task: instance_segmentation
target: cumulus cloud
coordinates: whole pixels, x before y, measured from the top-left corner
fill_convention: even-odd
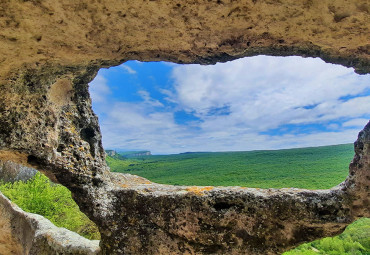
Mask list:
[[[355,118],[357,119],[352,119],[343,123],[342,125],[345,127],[350,127],[363,128],[367,123],[368,121],[369,123],[369,119],[359,118]]]
[[[150,149],[157,152],[168,152],[173,151],[173,147],[177,145],[179,146],[177,139],[186,133],[186,129],[176,124],[173,117],[173,113],[169,112],[156,112],[151,103],[136,103],[116,102],[111,108],[105,121],[103,122],[102,129],[105,146],[112,148],[141,149]]]
[[[94,102],[99,103],[103,103],[106,101],[106,97],[110,94],[111,94],[111,91],[108,85],[107,84],[107,79],[101,75],[98,74],[95,78],[89,85],[89,90],[90,94],[92,99],[93,97]]]
[[[158,89],[163,98],[153,98],[150,92],[142,89],[136,92],[141,97],[141,102],[113,102],[108,106],[102,103],[100,109],[106,111],[101,121],[104,146],[111,148],[138,149],[148,149],[155,153],[175,153],[187,151],[222,151],[289,148],[335,144],[352,142],[356,139],[358,132],[369,120],[370,98],[370,75],[359,76],[351,69],[325,63],[319,59],[292,57],[283,58],[261,56],[241,59],[226,63],[211,66],[189,65],[167,65],[172,69],[171,86]],[[176,118],[177,111],[183,111],[195,118],[185,123],[179,122]],[[101,102],[98,96],[110,94],[92,92],[93,101]],[[106,85],[100,76],[100,86]]]
[[[204,128],[227,128],[239,125],[256,130],[265,130],[269,128],[275,128],[283,124],[322,122],[347,117],[358,117],[368,113],[370,106],[370,97],[357,97],[344,102],[340,98],[346,96],[354,96],[369,88],[370,77],[359,77],[350,69],[325,63],[319,59],[291,57],[289,59],[260,56],[261,57],[240,59],[232,62],[213,66],[201,66],[197,65],[175,66],[172,77],[175,81],[175,98],[183,108],[190,112],[194,111],[197,116],[205,120]],[[211,109],[218,108],[228,106],[231,113],[227,116],[208,116]]]

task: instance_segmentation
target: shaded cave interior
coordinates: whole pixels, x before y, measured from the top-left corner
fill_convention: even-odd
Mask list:
[[[173,1],[83,1],[63,0],[59,1],[43,1],[3,2],[0,6],[0,51],[0,159],[10,160],[43,171],[50,179],[67,187],[82,211],[98,225],[101,235],[100,254],[277,254],[296,246],[300,243],[340,233],[350,223],[360,217],[370,217],[370,123],[361,131],[355,144],[355,156],[351,163],[348,177],[342,184],[329,190],[278,189],[274,190],[231,187],[192,187],[155,184],[143,178],[127,174],[111,173],[105,162],[105,157],[98,120],[92,110],[88,87],[100,68],[114,66],[130,60],[209,64],[258,55],[319,57],[328,62],[355,68],[356,73],[370,73],[368,35],[369,4],[365,0],[343,1],[266,1],[187,1],[180,3]],[[45,254],[58,254],[57,245]],[[4,199],[6,205],[0,208],[10,211],[11,204]],[[33,244],[34,254],[43,254],[37,247]],[[28,240],[35,243],[40,240],[31,236]]]
[[[89,163],[92,171],[86,175],[79,175],[78,182],[86,183],[91,182],[92,186],[101,188],[107,175],[104,171],[109,171],[105,163],[105,154],[101,141],[100,131],[96,116],[92,113],[90,104],[87,105],[91,112],[86,111],[86,102],[90,102],[88,90],[88,84],[97,73],[97,68],[92,75],[87,78],[83,77],[83,83],[78,79],[74,81],[75,95],[70,99],[70,91],[66,92],[67,99],[63,99],[68,105],[62,104],[61,110],[64,117],[61,117],[63,124],[61,128],[65,133],[57,147],[57,153],[62,156],[61,161],[50,165],[45,156],[32,154],[25,157],[21,154],[15,155],[16,159],[22,158],[19,162],[36,168],[48,175],[50,179],[66,185],[73,193],[85,192],[79,186],[82,184],[75,184],[74,178],[67,169],[80,168],[82,163],[82,169],[89,171],[85,165],[84,158]],[[118,178],[113,176],[108,178],[116,185],[129,190],[139,188],[139,189],[150,190],[157,185],[140,177],[128,176]],[[332,235],[338,232],[338,223],[335,223],[336,227],[334,232],[326,233],[322,229],[319,234],[313,231],[310,235],[310,230],[304,230],[294,242],[300,243],[309,240],[315,239],[319,236]],[[234,205],[241,202],[231,202],[222,198],[211,203],[211,207],[218,212],[224,212],[236,210]],[[185,187],[165,187],[171,195],[172,189],[174,193],[182,193],[184,189],[193,196],[202,196],[209,191],[201,187],[195,188],[196,192]],[[82,206],[81,209],[88,215],[95,215],[91,218],[101,224],[100,217],[96,218],[96,214],[89,208]],[[318,216],[326,218],[334,212],[330,210],[322,209]],[[212,246],[214,248],[197,250],[205,253],[211,253],[220,249]],[[29,90],[33,91],[37,89],[37,85],[32,83],[29,87]],[[79,204],[83,204],[82,198],[75,195],[74,197]],[[102,200],[95,205],[95,210],[100,210]],[[47,143],[41,143],[42,148],[47,148]],[[91,119],[87,119],[78,119],[86,115]],[[104,195],[98,191],[93,191],[98,193],[104,200]],[[349,220],[341,220],[343,223],[348,224]],[[106,170],[102,171],[98,169],[104,166]],[[102,232],[104,245],[104,237],[107,233]],[[363,149],[362,145],[358,144],[358,148]],[[337,197],[333,200],[344,200]],[[361,214],[356,217],[361,217],[367,214]],[[344,226],[340,226],[339,230],[343,230]],[[313,191],[307,198],[316,192]],[[291,248],[291,244],[287,243],[288,247]],[[98,164],[96,165],[96,158],[98,158]],[[161,208],[166,211],[169,208]],[[230,187],[224,189],[226,192]],[[159,186],[159,190],[164,189]],[[266,194],[271,192],[266,190]],[[73,164],[68,163],[72,160]],[[70,105],[71,102],[76,105]],[[329,189],[327,192],[332,193]],[[231,190],[236,189],[231,187]],[[109,215],[110,212],[105,212]],[[301,191],[305,193],[308,191]]]

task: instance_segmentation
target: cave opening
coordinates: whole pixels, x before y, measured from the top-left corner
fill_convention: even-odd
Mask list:
[[[53,182],[41,171],[31,168],[29,164],[33,162],[34,156],[29,156],[28,166],[23,165],[9,160],[5,161],[0,160],[0,192],[25,212],[41,215],[52,222],[56,227],[68,229],[65,232],[69,235],[68,230],[76,233],[90,240],[96,240],[100,239],[100,234],[97,227],[79,208],[75,201],[73,200],[71,192],[65,187],[59,184]],[[33,234],[31,229],[35,226],[27,226],[27,224],[43,224],[44,219],[36,218],[33,223],[24,223],[22,227],[15,231],[25,231],[26,234],[21,237],[26,240],[20,240],[25,243],[23,249],[27,249],[29,240],[26,237]],[[6,227],[2,227],[4,232],[8,231]],[[55,233],[62,231],[55,228]],[[3,248],[0,242],[0,249]]]
[[[0,157],[14,151],[18,160],[28,161],[41,169],[41,162],[48,172],[71,190],[78,204],[99,226],[102,236],[101,246],[102,254],[219,253],[244,253],[277,254],[303,241],[339,233],[348,224],[358,217],[369,216],[369,165],[370,123],[364,128],[355,146],[356,154],[350,166],[350,173],[344,185],[328,190],[300,190],[292,189],[270,190],[210,187],[181,187],[144,183],[134,176],[111,173],[106,167],[99,128],[87,94],[87,83],[98,68],[112,66],[129,59],[178,61],[184,63],[213,63],[240,57],[262,54],[306,56],[319,57],[329,62],[354,67],[358,73],[369,73],[369,58],[366,35],[368,31],[368,5],[363,0],[330,2],[324,1],[189,1],[179,4],[173,1],[104,1],[84,2],[63,0],[59,2],[27,1],[20,3],[5,3],[1,26],[2,30],[1,45],[1,111]],[[229,105],[216,106],[215,111],[226,119],[232,109]],[[316,110],[317,104],[306,104],[295,110]],[[274,136],[280,130],[270,130],[264,136]],[[59,88],[63,88],[64,96],[54,97]],[[330,129],[343,126],[331,122]],[[366,102],[356,102],[357,106],[366,106]],[[355,121],[345,121],[346,125],[354,125]],[[347,97],[342,101],[352,101]]]
[[[98,115],[103,136],[103,144],[108,153],[108,163],[115,171],[140,175],[156,182],[179,185],[243,186],[261,188],[275,188],[292,187],[314,189],[330,188],[342,182],[348,174],[348,165],[353,156],[353,145],[358,133],[369,120],[370,75],[357,75],[352,69],[326,63],[320,59],[295,57],[256,56],[210,66],[184,65],[162,62],[147,62],[129,61],[119,66],[100,70],[96,78],[89,84],[94,110]],[[203,168],[221,156],[217,164],[229,169],[228,171],[209,169],[211,175],[204,174]],[[162,164],[175,158],[180,166],[178,175]],[[316,179],[335,179],[319,186]],[[109,153],[121,155],[122,162],[115,161]],[[305,157],[311,158],[312,164],[306,167]],[[262,162],[266,163],[266,169],[255,167]],[[242,163],[235,166],[231,162],[242,159]],[[196,178],[189,178],[195,174],[201,174]],[[222,176],[223,180],[211,176]],[[248,172],[240,169],[253,169]],[[272,171],[277,174],[270,177]],[[250,154],[240,154],[246,151]],[[292,173],[298,175],[293,178]]]

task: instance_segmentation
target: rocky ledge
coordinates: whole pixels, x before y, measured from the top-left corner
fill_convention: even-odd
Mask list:
[[[69,188],[80,207],[99,227],[102,238],[100,245],[103,254],[277,254],[306,241],[339,233],[357,217],[369,217],[370,177],[370,123],[364,128],[355,144],[355,155],[350,167],[349,175],[345,182],[331,190],[317,191],[290,189],[264,190],[235,187],[178,187],[155,184],[136,176],[109,173],[105,160],[98,120],[91,108],[88,85],[100,68],[113,66],[132,59],[144,61],[170,61],[180,63],[194,63],[211,64],[247,56],[259,55],[319,57],[329,62],[351,67],[361,74],[370,73],[369,21],[369,3],[365,0],[311,0],[303,1],[285,0],[281,1],[261,0],[173,1],[59,0],[43,1],[37,0],[7,1],[0,2],[0,160],[9,160],[43,171],[49,178]],[[36,245],[23,242],[19,250],[31,249]],[[1,215],[5,224],[22,217],[6,218]],[[2,242],[12,240],[0,235]],[[32,229],[28,223],[21,228]]]
[[[10,254],[17,255],[25,254],[34,255],[64,255],[62,254],[91,255],[98,254],[100,250],[99,241],[91,241],[82,237],[75,233],[63,228],[56,228],[50,221],[39,215],[24,212],[12,202],[7,199],[4,195],[0,193],[0,254],[6,255]]]

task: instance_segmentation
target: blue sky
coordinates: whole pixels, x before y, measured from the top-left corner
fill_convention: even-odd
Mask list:
[[[141,150],[149,150],[156,154],[168,154],[191,151],[236,151],[301,147],[348,143],[355,141],[358,133],[370,119],[370,75],[356,75],[352,69],[326,63],[317,58],[256,56],[208,66],[194,65],[183,65],[161,62],[148,62],[129,61],[119,66],[100,70],[97,76],[90,84],[90,91],[93,102],[93,108],[99,117],[103,138],[103,144],[106,149]]]

